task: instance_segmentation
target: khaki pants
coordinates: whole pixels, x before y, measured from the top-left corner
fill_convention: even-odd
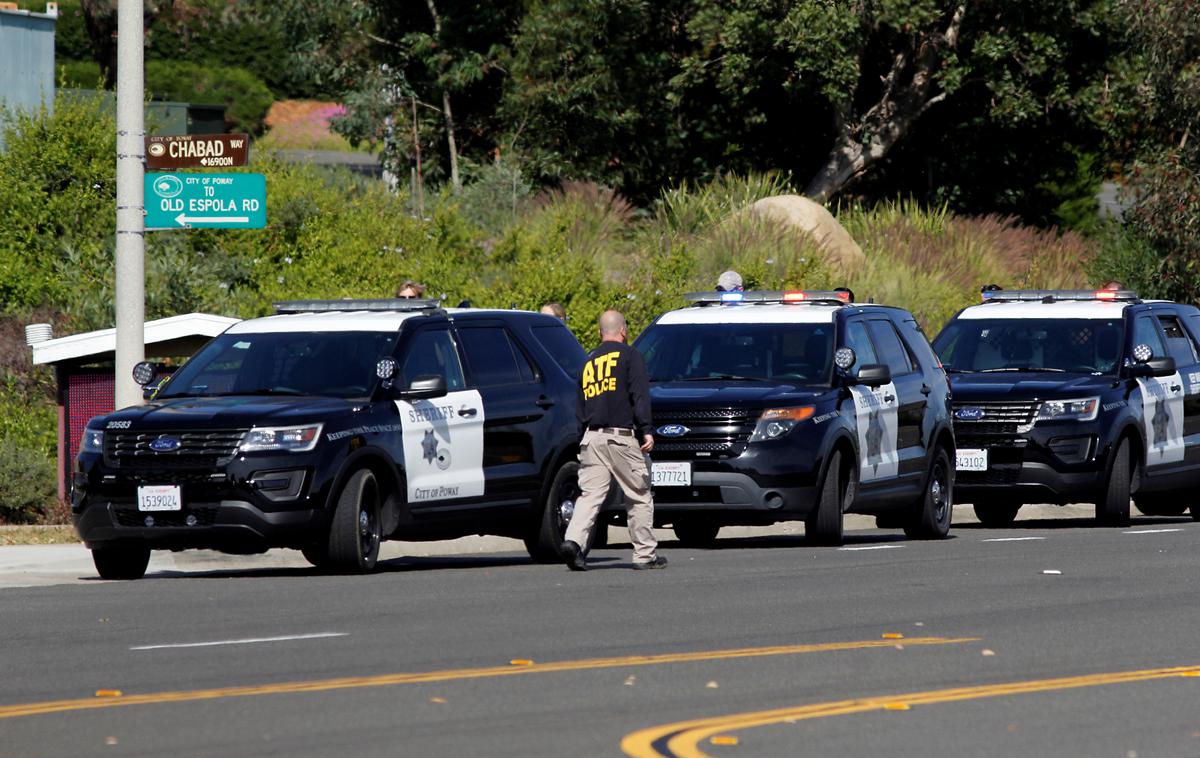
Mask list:
[[[611,478],[615,478],[625,495],[629,533],[633,548],[633,559],[636,564],[655,560],[657,543],[653,533],[653,503],[646,455],[642,453],[636,437],[619,435],[590,430],[585,432],[580,447],[579,483],[582,493],[575,505],[573,514],[564,538],[581,546],[586,546],[592,533],[600,509],[607,497]]]

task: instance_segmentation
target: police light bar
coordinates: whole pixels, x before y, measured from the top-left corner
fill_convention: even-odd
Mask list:
[[[825,291],[810,290],[806,291],[744,291],[724,292],[718,291],[685,293],[684,298],[696,306],[727,304],[813,303],[818,304],[845,304],[850,302],[851,298],[849,291],[831,290]]]
[[[1045,302],[1068,301],[1104,301],[1141,302],[1138,294],[1131,290],[986,290],[981,293],[982,302]]]
[[[403,312],[428,311],[441,308],[441,301],[432,299],[423,299],[388,298],[382,299],[307,300],[274,302],[275,314],[282,314],[361,311],[380,311]]]

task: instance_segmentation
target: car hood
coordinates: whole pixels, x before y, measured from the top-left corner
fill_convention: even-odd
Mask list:
[[[330,415],[349,411],[362,402],[332,398],[309,397],[230,396],[211,398],[183,398],[152,401],[144,405],[123,409],[107,415],[106,422],[129,421],[129,430],[170,430],[212,428],[240,428],[295,424],[327,419]]]
[[[790,384],[777,384],[761,382],[733,382],[729,380],[715,380],[711,382],[686,381],[658,382],[651,384],[651,398],[653,407],[658,410],[691,409],[708,407],[759,408],[775,406],[801,405],[814,403],[828,388],[818,389]]]
[[[1049,398],[1066,398],[1100,394],[1112,388],[1113,377],[1046,372],[997,372],[984,373],[951,374],[949,378],[954,400],[958,403],[968,401],[1039,400]]]

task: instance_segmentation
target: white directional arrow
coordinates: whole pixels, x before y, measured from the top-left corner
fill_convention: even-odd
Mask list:
[[[203,158],[200,160],[200,164],[206,166],[208,165],[208,158]]]
[[[246,216],[206,217],[192,217],[181,214],[173,219],[181,226],[185,226],[189,224],[204,223],[249,223],[250,219]]]

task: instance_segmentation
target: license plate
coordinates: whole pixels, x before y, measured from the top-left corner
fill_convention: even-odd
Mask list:
[[[171,511],[180,511],[182,507],[181,488],[177,485],[158,485],[154,486],[138,486],[138,510],[144,512]]]
[[[956,452],[956,470],[961,471],[970,471],[983,472],[988,470],[988,451],[985,449],[958,449]]]
[[[656,487],[667,486],[691,486],[691,462],[652,462],[652,485]]]

